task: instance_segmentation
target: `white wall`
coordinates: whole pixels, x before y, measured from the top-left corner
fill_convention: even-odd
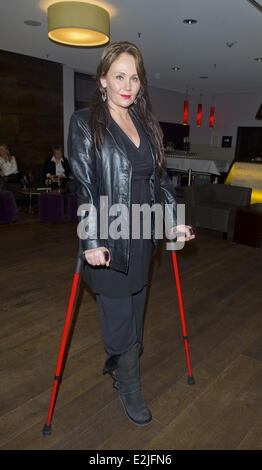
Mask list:
[[[199,95],[193,95],[189,97],[189,114],[190,134],[191,150],[199,153],[201,157],[207,158],[210,157],[220,159],[233,160],[234,156],[238,126],[262,126],[262,121],[254,119],[262,100],[262,95],[257,93],[242,93],[240,94],[229,94],[203,95],[201,100],[203,107],[203,113],[202,124],[199,129],[196,125],[196,119],[197,105],[200,99]],[[149,87],[149,93],[154,113],[160,121],[175,122],[182,122],[183,110],[183,102],[185,98],[185,94],[174,92],[153,87]],[[215,106],[215,125],[214,129],[209,129],[209,112],[210,106]],[[232,136],[232,148],[221,148],[222,136]]]
[[[159,121],[178,123],[182,123],[183,112],[184,94],[168,90],[158,88],[154,87],[148,87],[149,94],[153,110],[153,112]]]
[[[219,158],[233,159],[234,157],[237,135],[237,130],[240,125],[245,127],[252,126],[262,126],[262,121],[254,119],[262,100],[262,96],[257,93],[242,93],[240,94],[225,94],[206,96],[202,97],[203,109],[203,118],[202,125],[199,129],[195,125],[191,125],[190,132],[190,136],[192,144],[192,150],[206,155],[215,156]],[[209,109],[211,105],[215,106],[215,125],[214,129],[209,129],[208,125],[209,117]],[[221,148],[222,136],[232,136],[232,148]],[[192,99],[192,107],[196,112],[197,102],[200,100],[195,95]],[[194,121],[194,117],[191,112],[192,123]]]

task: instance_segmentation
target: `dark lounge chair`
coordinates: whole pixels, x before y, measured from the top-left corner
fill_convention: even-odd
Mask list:
[[[247,207],[250,203],[252,189],[245,187],[220,184],[202,184],[200,185],[195,185],[185,188],[186,223],[191,224],[196,227],[198,227],[215,230],[223,232],[223,237],[232,239],[234,231],[236,213],[237,207]]]

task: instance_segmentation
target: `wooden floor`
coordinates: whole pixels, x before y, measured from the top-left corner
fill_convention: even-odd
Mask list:
[[[41,431],[46,418],[64,320],[75,262],[77,243],[74,224],[44,224],[32,219],[0,227],[1,245],[1,291],[0,366],[1,370],[0,423],[0,449],[23,449],[107,449],[160,449],[262,449],[262,413],[261,400],[262,380],[261,317],[262,303],[262,254],[260,250],[223,240],[215,233],[201,233],[196,240],[189,243],[178,256],[193,368],[196,384],[188,387],[178,307],[170,253],[165,251],[158,252],[152,269],[152,280],[146,312],[144,351],[141,361],[143,392],[153,414],[153,422],[147,427],[137,427],[127,419],[109,377],[101,374],[105,356],[100,338],[95,299],[84,285],[79,296],[70,348],[53,418],[53,434],[43,438]]]

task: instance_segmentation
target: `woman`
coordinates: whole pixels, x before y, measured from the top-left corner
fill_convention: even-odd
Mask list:
[[[19,174],[16,159],[14,156],[12,156],[6,144],[1,144],[0,147],[0,189],[2,189],[7,182],[13,183],[11,182],[13,182],[17,183],[18,181]]]
[[[53,147],[53,153],[52,157],[49,157],[45,163],[44,168],[44,178],[50,178],[52,182],[56,184],[60,181],[61,185],[64,185],[68,180],[72,178],[70,167],[67,159],[63,157],[63,151],[61,147]]]
[[[84,275],[86,281],[96,295],[103,344],[108,355],[103,372],[111,375],[126,413],[130,420],[137,425],[145,425],[151,422],[152,416],[141,394],[139,371],[139,358],[142,348],[144,311],[148,281],[148,273],[153,245],[157,244],[154,226],[148,238],[130,236],[131,230],[136,223],[130,215],[132,205],[137,204],[170,204],[175,219],[176,215],[175,191],[163,168],[163,136],[158,122],[152,114],[147,89],[147,80],[142,57],[138,47],[129,42],[111,43],[105,48],[97,72],[97,89],[90,109],[78,111],[73,114],[70,121],[68,155],[72,170],[78,183],[78,195],[81,213],[81,222],[77,228],[86,262]],[[114,222],[113,216],[118,214],[121,210],[121,222],[125,222],[129,229],[124,231],[124,236],[119,237]],[[188,226],[184,226],[184,241],[194,238]],[[102,223],[108,214],[109,207],[109,215],[106,226]],[[104,257],[108,252],[108,260]],[[97,214],[102,215],[98,220]]]

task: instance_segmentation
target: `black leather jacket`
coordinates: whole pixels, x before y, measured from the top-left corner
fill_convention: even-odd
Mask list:
[[[68,157],[72,172],[76,178],[77,186],[78,204],[90,203],[94,205],[97,211],[97,219],[99,219],[99,210],[100,196],[108,196],[108,207],[114,204],[121,203],[126,205],[130,211],[132,167],[125,152],[116,142],[110,130],[106,128],[104,141],[101,150],[95,148],[91,136],[89,124],[90,112],[87,108],[73,113],[70,121],[68,141]],[[104,246],[110,251],[111,259],[110,266],[125,273],[128,269],[130,246],[130,238],[120,238],[116,240],[110,237],[106,238],[99,238],[99,223],[97,231],[96,222],[100,221],[89,217],[88,229],[90,234],[94,230],[94,237],[81,240],[81,246],[83,251],[94,248]],[[165,170],[157,166],[155,154],[150,143],[152,156],[154,163],[154,171],[150,179],[151,204],[169,204],[169,213],[172,226],[176,225],[176,197],[174,188]],[[157,242],[153,225],[152,230],[152,241],[156,246]],[[133,111],[131,110],[132,116],[137,119]],[[105,125],[101,121],[101,126]]]

